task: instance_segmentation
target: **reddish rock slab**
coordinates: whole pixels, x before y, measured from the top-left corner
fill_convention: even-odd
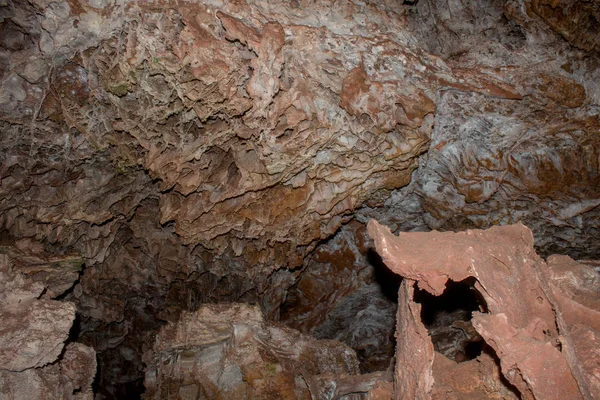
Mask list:
[[[414,291],[414,281],[406,278],[402,283],[399,291],[397,321],[397,341],[395,379],[395,388],[394,399],[428,399],[434,383],[433,373],[434,349],[427,330],[421,321],[420,316],[421,306],[413,301]]]
[[[517,393],[505,385],[499,366],[491,355],[483,353],[476,359],[461,363],[457,363],[436,352],[433,366],[433,373],[436,379],[431,398],[435,400],[475,400],[492,399],[515,400],[520,398]]]
[[[549,284],[556,306],[558,327],[564,334],[562,340],[569,361],[573,366],[581,388],[587,399],[600,399],[600,334],[600,275],[597,267],[593,268],[592,265],[598,265],[598,263],[587,265],[575,261],[569,257],[556,255],[548,258],[547,263],[547,271]]]
[[[556,302],[544,275],[546,265],[533,250],[533,236],[528,228],[521,224],[492,228],[488,230],[470,230],[463,232],[402,233],[398,236],[393,235],[389,229],[372,220],[368,226],[369,235],[374,239],[377,251],[391,270],[409,280],[416,281],[419,287],[435,295],[442,295],[448,280],[459,281],[472,277],[476,279],[474,286],[486,301],[487,313],[474,313],[474,327],[500,358],[502,372],[505,378],[518,389],[524,399],[580,399],[590,392],[589,384],[582,379],[578,359],[568,342],[562,342],[567,325],[560,323],[560,311],[553,311],[561,305]],[[396,377],[406,379],[395,383],[409,387],[422,388],[421,398],[430,398],[431,386],[424,385],[432,374],[429,359],[406,357],[404,346],[398,345]],[[409,342],[415,332],[424,329],[418,313],[406,305],[399,304],[399,310],[398,343],[405,341],[416,347],[412,352],[429,352],[430,340]],[[412,303],[411,293],[405,287],[400,294],[403,302]],[[420,372],[415,375],[402,375],[407,368]],[[402,398],[402,389],[397,387],[396,398]]]

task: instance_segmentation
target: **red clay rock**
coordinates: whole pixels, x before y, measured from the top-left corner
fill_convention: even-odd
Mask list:
[[[396,353],[396,362],[394,380],[395,384],[394,399],[401,399],[411,398],[418,399],[429,399],[434,382],[432,367],[434,360],[434,351],[432,342],[429,338],[428,333],[420,318],[420,306],[413,301],[414,281],[406,279],[402,282],[399,292],[396,331],[397,346]]]
[[[435,378],[435,383],[430,397],[435,400],[480,400],[489,399],[516,400],[521,397],[506,386],[499,367],[491,355],[484,353],[475,359],[461,363],[457,363],[436,352],[433,365],[433,374]]]
[[[600,50],[600,27],[598,23],[600,20],[600,5],[596,2],[583,1],[579,0],[558,1],[552,0],[532,0],[526,2],[527,8],[540,16],[558,33],[574,45],[586,50]]]
[[[556,305],[557,321],[560,330],[565,332],[562,341],[569,361],[573,368],[580,383],[580,387],[586,398],[595,399],[600,398],[600,356],[597,350],[600,345],[600,292],[598,284],[600,280],[599,272],[589,265],[581,264],[566,256],[550,256],[547,261],[548,282]]]
[[[416,281],[420,287],[435,295],[443,293],[447,280],[461,281],[468,277],[476,278],[474,287],[485,300],[488,313],[474,313],[473,324],[477,331],[495,351],[500,360],[503,375],[526,398],[548,399],[584,398],[594,391],[589,379],[584,379],[581,365],[588,365],[587,357],[577,358],[574,344],[569,343],[569,323],[561,323],[563,312],[561,302],[557,302],[545,275],[547,267],[534,251],[532,233],[523,225],[496,227],[484,231],[472,230],[461,232],[402,233],[399,238],[373,220],[368,226],[370,236],[375,240],[377,250],[391,270],[404,277],[407,282]],[[431,367],[433,352],[417,310],[410,310],[414,307],[409,284],[402,284],[401,297],[405,303],[398,306],[405,313],[399,313],[397,362],[396,371],[397,377],[409,370],[415,371],[414,375],[403,376],[406,387],[429,399],[431,391]],[[405,354],[409,351],[420,356],[415,366]],[[398,387],[397,398],[402,398],[403,391]],[[409,344],[418,343],[415,349],[408,348]]]

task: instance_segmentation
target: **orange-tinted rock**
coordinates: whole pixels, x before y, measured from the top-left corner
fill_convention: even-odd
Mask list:
[[[397,342],[395,371],[394,380],[395,384],[394,399],[412,398],[417,399],[428,399],[434,384],[434,380],[432,368],[434,359],[434,349],[426,328],[420,320],[420,306],[413,301],[414,281],[410,279],[404,279],[400,287],[398,298],[398,309],[396,327],[396,336]],[[381,255],[380,247],[376,242],[377,248]],[[375,240],[378,240],[370,233]],[[385,256],[383,260],[387,262]]]
[[[484,229],[495,225],[523,222],[535,232],[536,245],[542,254],[566,253],[577,258],[593,257],[600,252],[597,241],[588,239],[600,221],[600,209],[596,207],[599,192],[597,155],[599,122],[596,110],[600,96],[598,59],[595,52],[577,49],[555,33],[535,10],[542,9],[573,28],[581,37],[596,38],[590,25],[597,7],[586,1],[546,2],[528,2],[512,1],[477,3],[459,0],[450,5],[428,0],[421,0],[406,13],[411,34],[425,50],[442,58],[452,70],[454,79],[439,78],[444,88],[436,100],[435,122],[428,154],[412,177],[410,187],[394,196],[381,211],[369,210],[365,216],[389,221],[390,225],[402,225],[407,229],[462,230],[472,228]],[[419,198],[419,209],[406,213],[398,212],[405,197],[413,194]],[[406,220],[419,213],[421,217],[411,225]]]
[[[586,50],[600,50],[600,6],[597,2],[591,1],[571,0],[567,1],[545,0],[533,0],[526,3],[528,8],[543,18],[556,32],[560,34],[571,43],[576,46]]]

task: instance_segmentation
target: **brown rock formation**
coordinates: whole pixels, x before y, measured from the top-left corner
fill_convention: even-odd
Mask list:
[[[176,324],[170,324],[161,329],[153,348],[144,356],[147,365],[145,384],[147,391],[145,397],[149,399],[194,399],[199,398],[242,399],[246,398],[283,399],[339,398],[352,393],[368,393],[382,378],[381,374],[360,377],[348,376],[358,374],[358,362],[355,354],[350,348],[336,341],[315,340],[289,328],[265,323],[259,309],[245,304],[202,305],[195,313],[184,313]]]
[[[35,243],[23,241],[13,246],[0,246],[0,319],[2,323],[0,330],[0,394],[7,399],[93,399],[92,383],[96,373],[95,351],[77,342],[65,345],[75,317],[75,306],[71,303],[52,300],[72,286],[82,265],[81,259],[73,256],[55,256],[43,253]]]
[[[0,242],[11,243],[11,263],[29,256],[32,247],[44,259],[27,261],[27,279],[5,278],[6,291],[32,306],[7,316],[15,325],[55,316],[57,331],[43,324],[18,335],[0,333],[4,355],[14,354],[22,343],[38,342],[30,360],[10,356],[11,368],[27,370],[57,359],[73,320],[76,340],[98,352],[98,397],[131,399],[144,391],[142,355],[162,327],[207,303],[242,302],[258,305],[267,320],[280,321],[315,337],[341,340],[357,351],[363,373],[385,369],[390,361],[396,296],[388,296],[380,264],[370,253],[363,226],[371,217],[383,221],[395,231],[460,230],[521,222],[532,228],[541,254],[561,253],[578,258],[600,258],[600,171],[599,156],[600,73],[597,1],[495,0],[473,1],[329,0],[324,1],[214,0],[67,0],[0,0]],[[448,343],[471,338],[454,326],[444,333]],[[81,259],[85,269],[64,268],[60,260]],[[379,382],[369,396],[386,396],[390,384]],[[565,291],[558,285],[556,302],[572,301]],[[444,353],[454,360],[459,352]]]

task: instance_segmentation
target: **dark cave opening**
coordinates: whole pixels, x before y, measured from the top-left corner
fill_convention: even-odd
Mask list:
[[[375,281],[381,289],[381,292],[390,300],[396,303],[398,302],[398,294],[400,285],[402,282],[402,277],[389,269],[385,264],[380,255],[376,252],[374,248],[370,248],[367,253],[367,259],[369,264],[373,266],[374,270],[374,275]]]
[[[395,332],[398,291],[402,278],[390,270],[371,246],[367,238],[361,236],[367,232],[350,225],[339,231],[337,235],[321,244],[313,258],[308,260],[304,271],[288,289],[284,301],[279,308],[279,321],[317,339],[335,340],[346,344],[356,352],[361,373],[369,373],[389,370],[394,357],[396,344]]]
[[[448,280],[445,291],[439,296],[435,296],[424,290],[415,287],[414,301],[421,304],[421,318],[428,331],[436,351],[457,362],[462,362],[475,359],[484,351],[485,343],[481,337],[474,328],[471,321],[473,312],[482,312],[487,313],[487,306],[484,299],[474,287],[475,278],[471,277],[459,282]]]
[[[337,340],[348,345],[356,352],[361,373],[371,373],[393,369],[396,343],[395,333],[398,292],[402,278],[389,269],[378,254],[371,248],[367,248],[363,256],[364,280],[361,286],[340,297],[336,304],[330,309],[322,322],[314,329],[313,336],[318,339],[328,339]],[[332,288],[335,282],[331,282]]]

